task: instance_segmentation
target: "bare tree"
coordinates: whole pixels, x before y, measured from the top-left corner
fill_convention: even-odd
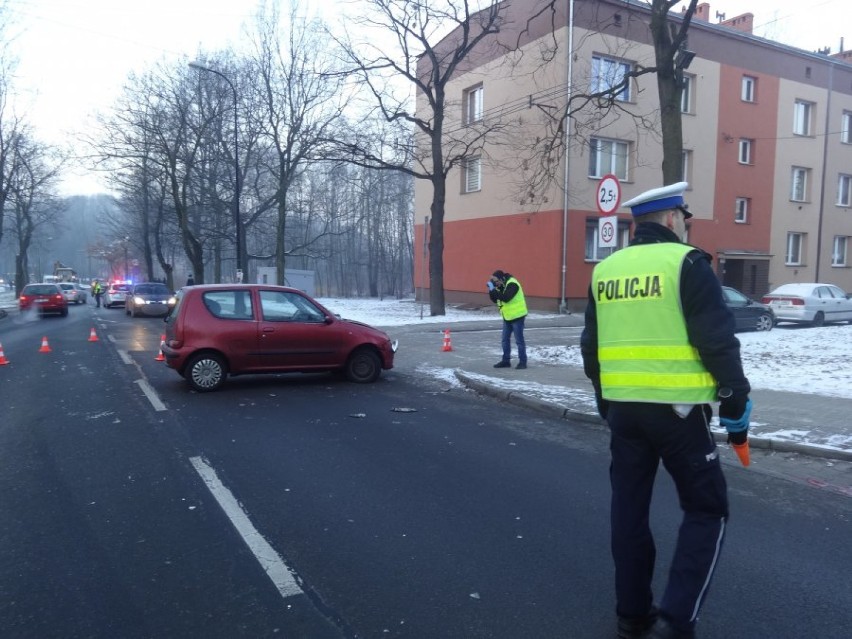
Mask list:
[[[332,135],[332,130],[341,119],[346,100],[342,76],[335,67],[335,60],[330,56],[331,43],[320,23],[300,17],[301,9],[297,0],[290,1],[286,32],[282,34],[279,1],[273,0],[262,5],[257,20],[253,54],[251,62],[257,93],[253,100],[258,106],[257,116],[266,142],[269,162],[266,168],[271,179],[271,193],[269,200],[276,212],[274,256],[278,283],[284,284],[287,253],[308,250],[327,229],[315,224],[304,225],[299,238],[288,236],[288,221],[292,209],[291,195],[307,168],[322,157],[323,140]]]
[[[356,40],[349,36],[339,40],[347,60],[361,79],[375,109],[386,121],[414,128],[418,137],[417,144],[405,153],[388,153],[388,146],[355,131],[345,139],[337,141],[343,157],[361,166],[400,171],[431,184],[432,192],[429,244],[430,314],[445,315],[443,259],[445,206],[448,174],[481,149],[486,135],[495,123],[479,120],[466,127],[447,128],[448,107],[454,103],[447,97],[447,88],[462,64],[482,42],[499,32],[506,3],[490,0],[480,3],[463,0],[448,0],[427,3],[416,0],[368,0],[363,3],[371,12],[355,21],[360,28],[372,33],[373,40]],[[392,89],[393,82],[405,84],[409,91],[402,95]],[[416,111],[410,99],[412,88],[420,99]],[[407,141],[410,133],[402,127],[399,138]],[[386,46],[388,38],[394,39],[395,47]],[[475,4],[485,5],[479,11]]]

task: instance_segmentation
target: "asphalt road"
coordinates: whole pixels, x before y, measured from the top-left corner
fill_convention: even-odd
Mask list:
[[[612,570],[608,547],[608,450],[605,430],[554,419],[419,376],[401,351],[397,367],[371,386],[357,386],[328,375],[233,378],[218,394],[194,394],[178,376],[155,359],[162,323],[153,318],[126,318],[123,311],[72,307],[70,317],[26,322],[10,317],[0,322],[0,340],[11,363],[0,370],[0,637],[234,637],[591,638],[612,636]],[[701,637],[846,637],[851,623],[852,499],[758,473],[728,474],[733,513],[725,550],[700,626]],[[662,473],[652,515],[658,544],[660,589],[679,520],[675,491]],[[51,353],[39,353],[42,337],[48,337]],[[87,341],[93,325],[99,341]]]

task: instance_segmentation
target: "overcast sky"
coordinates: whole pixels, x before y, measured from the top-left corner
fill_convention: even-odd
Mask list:
[[[244,41],[244,26],[252,21],[258,0],[147,0],[138,3],[127,0],[5,0],[14,15],[12,50],[20,60],[14,85],[16,108],[25,113],[42,138],[49,142],[72,141],[93,124],[92,114],[110,108],[130,72],[142,73],[157,60],[193,59],[197,50],[212,51],[233,45],[237,50]],[[719,10],[729,18],[750,10],[755,16],[755,33],[809,50],[830,46],[836,52],[843,36],[852,47],[852,0],[817,0],[810,2],[771,0],[711,0],[711,22]],[[303,0],[307,12],[322,9],[335,16],[358,3],[341,0]],[[99,191],[96,180],[79,176],[65,184],[66,193]]]

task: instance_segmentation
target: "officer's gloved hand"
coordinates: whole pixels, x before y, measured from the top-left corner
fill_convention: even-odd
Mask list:
[[[742,444],[747,441],[749,422],[752,406],[751,400],[746,396],[726,398],[722,400],[720,405],[719,416],[720,425],[724,427],[728,433],[728,443]]]

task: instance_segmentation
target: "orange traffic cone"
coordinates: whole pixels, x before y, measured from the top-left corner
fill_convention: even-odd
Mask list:
[[[3,349],[2,344],[0,344],[0,365],[6,365],[10,363],[5,357]]]
[[[42,340],[41,346],[38,352],[43,353],[47,353],[52,352],[52,351],[48,343],[48,339],[45,335]]]
[[[731,444],[739,459],[744,467],[749,466],[750,462],[750,450],[748,440],[741,444],[737,444],[733,443]]]
[[[442,352],[449,352],[453,350],[451,342],[450,333],[450,329],[445,329],[443,332],[443,341]]]
[[[88,341],[92,342],[99,341],[95,331],[95,327],[92,327],[90,333],[90,337],[89,335]]]
[[[166,359],[165,358],[162,351],[162,345],[164,342],[166,338],[165,334],[161,335],[160,345],[158,354],[155,358],[155,361],[163,361]]]

